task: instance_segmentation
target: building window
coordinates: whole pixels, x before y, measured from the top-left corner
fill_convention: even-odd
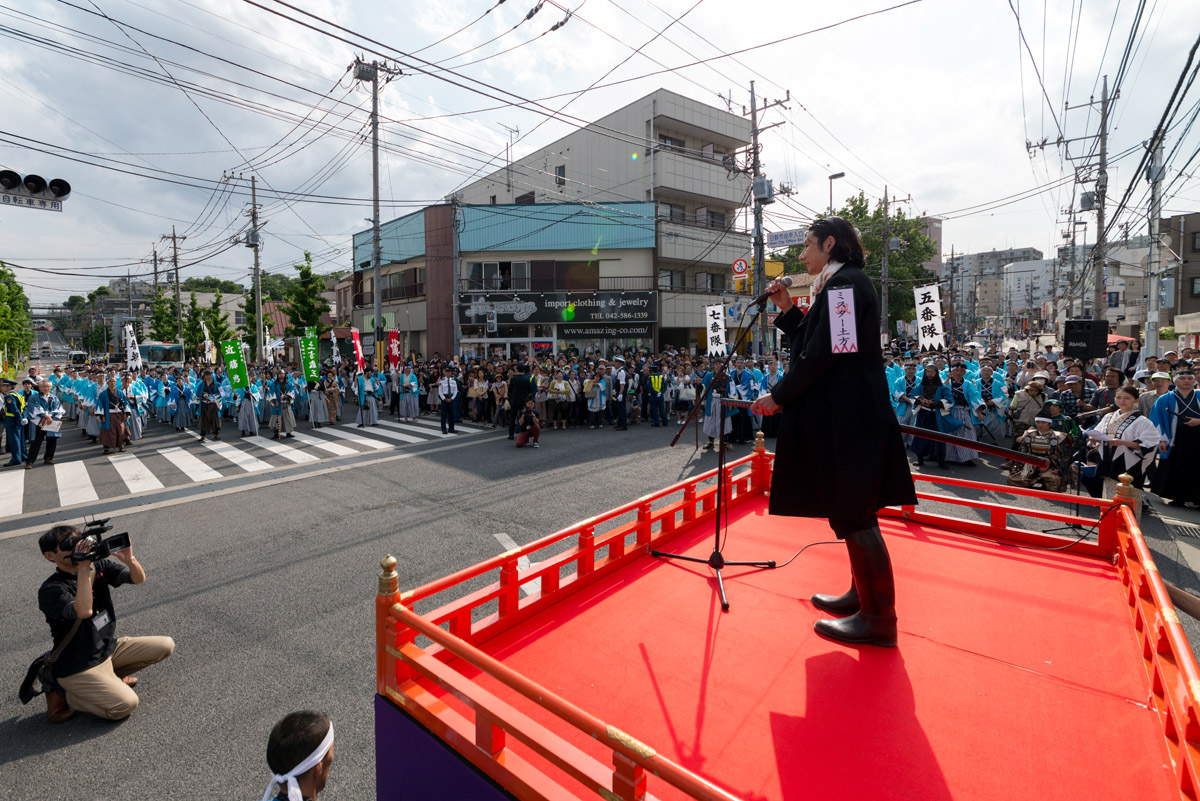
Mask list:
[[[679,152],[686,150],[686,144],[684,140],[660,133],[657,140],[663,149]]]
[[[530,191],[515,198],[514,203],[520,205],[531,205],[535,203],[534,192]]]
[[[561,187],[565,186],[566,180],[566,165],[560,165],[555,167],[555,185]]]
[[[701,273],[696,273],[696,290],[702,292],[717,292],[724,291],[725,287],[725,276],[721,273]]]
[[[682,290],[684,287],[684,272],[681,270],[660,270],[659,275],[659,290]]]
[[[495,195],[491,195],[490,198],[490,205],[496,205],[497,203],[497,196]]]
[[[1192,278],[1191,295],[1194,296],[1200,296],[1200,277],[1195,277],[1197,278]]]
[[[686,210],[684,204],[676,204],[660,202],[658,205],[658,217],[669,220],[672,222],[684,222],[686,214]]]
[[[240,311],[235,311],[234,316],[234,323],[235,327],[244,327],[246,323],[246,316],[244,312]]]
[[[1193,236],[1192,251],[1200,251],[1200,231],[1196,231],[1198,232],[1193,232]]]
[[[717,212],[709,210],[708,214],[707,225],[712,228],[725,228],[726,224],[726,216],[724,212]]]
[[[514,262],[469,262],[467,266],[464,291],[490,290],[495,291],[530,291],[530,266],[528,261],[516,261]],[[419,268],[418,282],[424,284],[425,275],[424,268]]]

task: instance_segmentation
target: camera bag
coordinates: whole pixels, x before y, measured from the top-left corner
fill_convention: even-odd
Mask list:
[[[36,696],[59,687],[52,674],[53,666],[72,639],[80,626],[81,621],[77,619],[72,625],[67,635],[58,646],[35,659],[31,664],[19,691],[19,698],[22,704],[27,704]]]

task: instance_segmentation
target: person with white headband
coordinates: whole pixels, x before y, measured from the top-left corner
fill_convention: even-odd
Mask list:
[[[330,719],[322,713],[305,710],[291,713],[278,722],[270,733],[267,749],[267,761],[273,775],[261,801],[316,801],[318,794],[326,787],[333,758],[334,728]]]

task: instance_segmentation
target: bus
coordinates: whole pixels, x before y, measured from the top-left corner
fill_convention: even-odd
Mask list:
[[[184,362],[183,345],[154,341],[146,341],[138,345],[144,368],[153,367],[182,367]]]

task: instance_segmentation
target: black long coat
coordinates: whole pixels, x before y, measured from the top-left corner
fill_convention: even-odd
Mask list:
[[[916,504],[915,491],[898,423],[890,403],[882,357],[879,304],[872,282],[861,268],[844,266],[831,278],[806,315],[794,308],[778,316],[775,325],[790,338],[791,360],[789,370],[770,392],[781,408],[769,512],[775,515],[863,520],[884,506]],[[853,287],[858,353],[834,353],[830,325],[829,290]]]

